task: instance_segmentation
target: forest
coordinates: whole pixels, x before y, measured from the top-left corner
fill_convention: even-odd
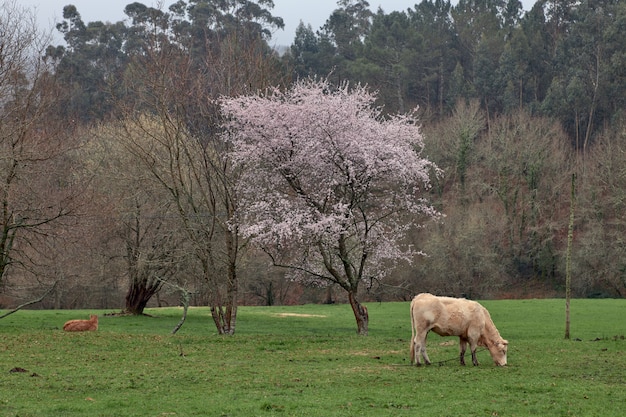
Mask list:
[[[232,225],[238,208],[237,181],[252,179],[225,162],[231,144],[224,141],[224,99],[287,90],[303,80],[320,80],[329,90],[351,88],[370,92],[380,122],[401,115],[415,115],[423,140],[421,155],[434,164],[424,196],[441,215],[415,225],[412,217],[404,218],[408,231],[398,243],[417,249],[413,259],[381,265],[389,271],[352,289],[364,301],[407,300],[420,291],[473,298],[561,297],[565,291],[566,271],[570,271],[574,297],[626,297],[626,167],[626,3],[618,0],[540,0],[527,12],[517,0],[423,0],[404,12],[372,11],[367,0],[341,0],[320,29],[301,24],[287,49],[275,48],[271,34],[284,25],[281,17],[272,14],[272,0],[178,0],[159,9],[136,2],[126,5],[124,22],[84,22],[76,6],[66,5],[56,29],[65,39],[61,46],[37,27],[35,12],[9,0],[0,4],[0,26],[16,28],[0,34],[0,308],[11,308],[41,299],[36,305],[45,308],[112,308],[139,315],[147,305],[209,305],[219,333],[234,333],[237,305],[262,305],[352,301],[352,292],[341,291],[341,281],[296,280],[263,248]],[[575,216],[570,251],[567,244],[570,212]],[[387,182],[389,194],[396,194],[403,184]],[[297,255],[289,247],[280,256]]]

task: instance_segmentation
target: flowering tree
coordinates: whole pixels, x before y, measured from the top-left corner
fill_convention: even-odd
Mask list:
[[[399,115],[385,118],[374,104],[375,96],[359,85],[351,88],[346,84],[337,88],[324,81],[299,81],[285,93],[275,89],[264,94],[223,99],[223,107],[229,118],[227,130],[234,145],[232,155],[236,165],[244,169],[238,191],[241,199],[237,219],[240,232],[257,244],[269,255],[275,265],[289,268],[292,279],[319,285],[335,283],[346,291],[356,319],[359,334],[366,335],[368,331],[368,310],[356,299],[360,284],[370,285],[373,281],[382,279],[391,267],[399,260],[411,261],[418,251],[411,247],[402,247],[401,243],[407,231],[421,219],[440,215],[419,195],[429,184],[429,173],[435,166],[420,155],[423,144],[419,128],[413,115]]]

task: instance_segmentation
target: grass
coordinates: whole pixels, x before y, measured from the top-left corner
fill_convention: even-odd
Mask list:
[[[180,318],[181,310],[174,308],[148,310],[155,317],[100,317],[99,332],[65,333],[60,330],[66,319],[85,318],[94,311],[21,311],[0,321],[0,416],[416,416],[529,416],[623,416],[626,412],[626,341],[622,340],[626,332],[626,300],[572,300],[572,337],[580,340],[564,341],[564,300],[510,300],[484,302],[504,338],[509,339],[509,367],[494,367],[487,351],[479,352],[480,367],[458,366],[456,339],[429,335],[428,349],[435,366],[417,368],[408,365],[409,320],[408,303],[370,303],[370,337],[358,337],[349,305],[280,307],[242,307],[238,313],[237,335],[228,338],[216,335],[207,308],[194,308],[177,336],[168,334]],[[28,372],[9,372],[18,366]]]

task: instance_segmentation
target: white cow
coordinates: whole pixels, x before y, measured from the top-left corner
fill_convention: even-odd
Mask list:
[[[411,364],[421,365],[420,360],[420,354],[427,365],[431,363],[426,352],[426,342],[427,334],[431,330],[442,336],[458,336],[460,340],[460,365],[465,365],[464,355],[469,342],[473,364],[478,365],[476,350],[478,346],[487,347],[496,365],[503,366],[507,364],[507,355],[508,341],[502,339],[487,310],[477,302],[468,300],[448,297],[440,297],[425,293],[417,295],[412,301],[410,308],[411,314],[412,334],[410,346],[410,352]]]

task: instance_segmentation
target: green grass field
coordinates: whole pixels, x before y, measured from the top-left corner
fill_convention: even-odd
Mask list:
[[[407,365],[410,333],[409,303],[370,303],[370,336],[356,337],[354,319],[349,305],[312,305],[292,307],[244,307],[239,310],[236,336],[217,336],[207,308],[191,309],[186,323],[176,336],[169,333],[179,319],[182,310],[175,308],[148,310],[155,317],[108,317],[101,314],[99,331],[86,333],[66,333],[60,330],[67,319],[86,318],[94,311],[20,311],[0,321],[0,416],[424,416],[626,416],[626,300],[573,300],[571,332],[574,340],[564,341],[564,300],[484,301],[501,333],[510,343],[507,368],[494,367],[487,351],[479,352],[480,367],[458,365],[458,339],[429,335],[428,350],[433,366],[419,368]],[[27,372],[10,372],[19,367]]]

